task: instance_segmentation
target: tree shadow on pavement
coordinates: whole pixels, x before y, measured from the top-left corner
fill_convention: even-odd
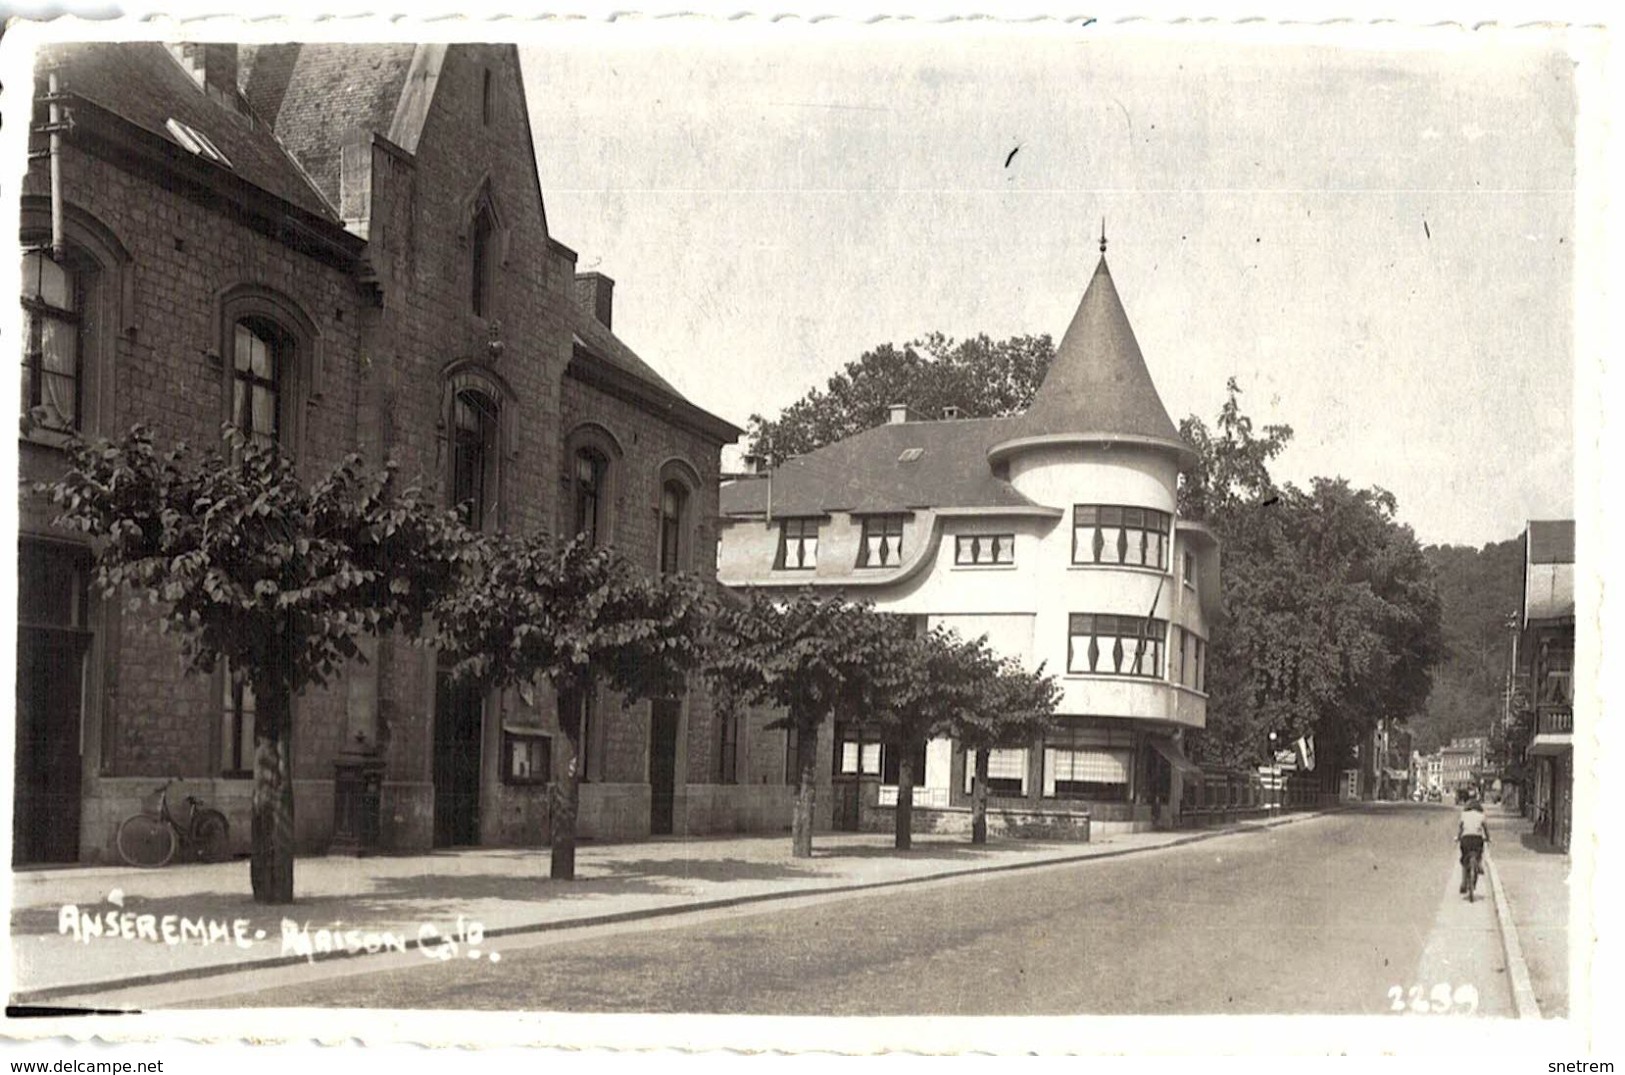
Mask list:
[[[1527,832],[1520,835],[1520,844],[1524,849],[1537,854],[1564,856],[1564,851],[1550,843],[1546,838],[1533,832]]]

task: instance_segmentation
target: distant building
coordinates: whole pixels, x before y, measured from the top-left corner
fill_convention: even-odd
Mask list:
[[[1488,741],[1487,736],[1456,737],[1451,743],[1440,750],[1441,774],[1441,788],[1447,794],[1453,794],[1465,788],[1476,788],[1480,781],[1485,764]]]
[[[1517,674],[1527,676],[1535,712],[1534,735],[1527,752],[1535,765],[1533,800],[1537,830],[1555,846],[1567,851],[1572,831],[1574,659],[1575,645],[1575,533],[1573,520],[1547,521],[1531,520],[1527,527],[1523,606],[1521,611]]]
[[[1177,482],[1194,460],[1157,393],[1102,255],[1040,390],[1024,415],[967,420],[950,415],[920,420],[898,406],[890,421],[790,461],[768,474],[723,486],[719,579],[729,586],[834,592],[974,638],[985,636],[996,651],[1058,675],[1063,690],[1057,729],[1043,739],[991,752],[991,825],[1056,833],[1144,829],[1171,821],[1186,779],[1199,772],[1182,751],[1183,734],[1205,726],[1210,637],[1219,616],[1219,547],[1208,528],[1177,516]],[[836,828],[878,828],[892,823],[898,752],[860,719],[837,725],[818,747],[831,787]],[[922,779],[915,817],[921,828],[968,825],[969,765],[960,745],[939,739],[913,761]],[[749,737],[783,737],[751,726]]]

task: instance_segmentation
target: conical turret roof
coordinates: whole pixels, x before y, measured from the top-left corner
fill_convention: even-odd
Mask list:
[[[1026,444],[1064,440],[1141,443],[1171,447],[1187,459],[1190,455],[1156,390],[1114,284],[1103,254],[1042,384],[1025,415],[1016,424],[1015,437],[992,448],[990,457],[1004,456]]]

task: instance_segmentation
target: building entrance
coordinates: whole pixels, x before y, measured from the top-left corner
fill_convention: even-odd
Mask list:
[[[13,865],[77,861],[79,855],[84,657],[89,647],[87,578],[89,562],[87,552],[75,546],[26,540],[20,543],[16,700],[17,725],[15,759]]]
[[[436,847],[466,846],[479,843],[479,815],[482,719],[484,707],[483,692],[473,684],[455,682],[442,671],[438,677],[434,733],[434,843]]]
[[[681,704],[678,700],[663,699],[653,702],[651,709],[649,764],[649,780],[651,800],[650,829],[652,835],[670,835],[674,829],[674,804],[676,781],[676,751],[680,718]]]

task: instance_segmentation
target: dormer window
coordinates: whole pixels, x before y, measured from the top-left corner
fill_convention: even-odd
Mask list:
[[[190,125],[171,117],[166,122],[166,129],[174,139],[190,152],[228,168],[233,167],[231,162],[205,134]]]
[[[789,518],[781,521],[779,547],[775,567],[782,570],[814,570],[817,565],[819,520],[815,518]]]
[[[857,566],[864,568],[887,568],[899,566],[903,557],[903,517],[899,515],[866,516],[862,521],[862,541],[859,551]]]

